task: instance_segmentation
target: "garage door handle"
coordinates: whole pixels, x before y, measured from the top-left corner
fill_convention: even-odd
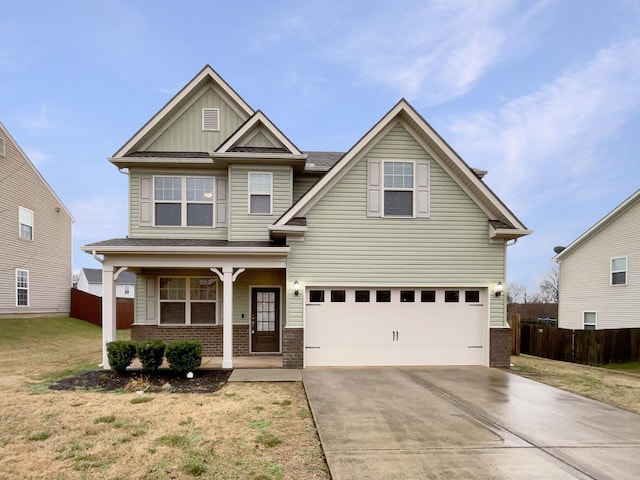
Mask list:
[[[398,341],[399,339],[399,332],[397,331],[392,331],[392,341]]]

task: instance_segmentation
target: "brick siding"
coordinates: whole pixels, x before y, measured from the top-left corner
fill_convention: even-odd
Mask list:
[[[508,328],[490,328],[490,367],[507,368],[510,366],[511,345],[511,337],[512,331]]]
[[[300,328],[285,328],[283,331],[283,368],[299,369],[303,368],[303,353],[304,333],[304,329]]]

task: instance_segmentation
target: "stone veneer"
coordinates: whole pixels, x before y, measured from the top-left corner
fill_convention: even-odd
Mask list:
[[[512,332],[510,328],[490,328],[490,367],[507,368],[510,366],[511,347],[511,340]]]
[[[283,328],[283,354],[282,356],[283,368],[299,369],[303,368],[304,328]]]
[[[153,339],[160,339],[168,343],[172,341],[185,339],[199,341],[202,346],[202,354],[207,357],[214,356],[219,357],[223,356],[223,329],[222,325],[209,326],[165,326],[134,324],[131,328],[131,339],[135,341],[141,341]],[[233,356],[249,356],[249,325],[234,325],[233,330]]]

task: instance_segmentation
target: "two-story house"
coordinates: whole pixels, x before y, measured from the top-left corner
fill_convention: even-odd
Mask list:
[[[109,159],[129,180],[129,236],[98,242],[81,247],[103,262],[103,341],[115,339],[113,280],[123,271],[136,272],[136,313],[131,338],[200,339],[205,356],[222,356],[222,368],[233,368],[233,357],[267,353],[281,355],[284,367],[351,365],[509,365],[510,333],[506,320],[504,286],[507,243],[531,233],[482,181],[483,172],[471,169],[405,100],[401,100],[346,153],[302,151],[260,111],[255,111],[208,65]]]
[[[0,318],[44,316],[68,316],[70,309],[70,292],[72,276],[72,229],[73,217],[65,206],[5,127],[0,122]]]
[[[77,289],[93,295],[102,297],[102,273],[101,269],[89,268],[82,268],[78,277],[77,285]],[[117,298],[135,298],[135,285],[136,277],[132,272],[126,271],[120,274],[116,280],[115,285],[115,294]]]
[[[559,265],[559,288],[558,327],[567,329],[582,330],[632,328],[640,328],[640,269],[636,266],[640,265],[640,189],[624,201],[565,248],[557,248],[558,254],[553,258]]]

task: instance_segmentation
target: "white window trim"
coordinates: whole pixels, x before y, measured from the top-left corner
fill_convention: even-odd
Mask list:
[[[201,229],[216,228],[216,177],[212,176],[182,175],[154,175],[152,179],[152,212],[153,226],[159,228],[190,228]],[[212,180],[212,202],[187,201],[187,178],[206,178]],[[155,195],[155,178],[181,178],[181,201],[171,200],[156,200]],[[156,225],[156,209],[155,207],[157,203],[181,203],[181,225]],[[187,204],[212,204],[212,225],[201,226],[195,225],[187,225]]]
[[[591,324],[585,324],[585,315],[588,314],[594,314],[595,316],[595,322],[593,325],[595,330],[596,328],[597,330],[598,319],[598,315],[597,311],[583,311],[582,314],[582,326],[584,330],[586,325],[591,325]]]
[[[247,178],[248,184],[247,210],[249,215],[272,215],[273,209],[273,172],[259,171],[250,171]],[[269,204],[269,213],[255,213],[251,211],[251,197],[253,194],[258,195],[265,195],[265,193],[253,193],[251,190],[251,176],[254,174],[269,175],[270,179]]]
[[[220,132],[220,108],[202,108],[202,132]],[[206,119],[207,115],[216,111],[215,118],[216,116],[216,124],[211,127],[208,126]]]
[[[611,257],[610,262],[610,274],[609,278],[610,282],[610,286],[616,287],[623,286],[627,285],[628,281],[628,270],[629,272],[628,257],[626,256],[618,256],[616,257]],[[620,273],[625,272],[625,283],[615,284],[613,282],[613,273]],[[614,260],[618,260],[623,258],[625,261],[625,270],[613,270],[613,264]]]
[[[19,215],[18,234],[19,238],[24,240],[33,241],[35,237],[34,218],[34,213],[32,210],[25,207],[19,206],[19,210],[18,215]],[[22,225],[25,225],[31,227],[31,238],[27,238],[22,235]],[[30,218],[30,223],[24,223],[22,222],[24,215],[28,215]]]
[[[218,325],[219,313],[219,304],[218,300],[220,295],[219,286],[220,283],[216,277],[200,276],[161,275],[157,277],[157,292],[158,297],[157,318],[157,322],[158,326],[194,326],[198,327],[205,326],[211,326]],[[190,280],[196,278],[212,278],[215,282],[216,300],[197,300],[192,303],[215,303],[215,320],[213,323],[199,324],[191,324],[191,315]],[[160,293],[160,279],[164,278],[178,278],[185,279],[185,300],[162,300]],[[173,303],[180,302],[185,302],[185,323],[161,323],[161,303],[165,302]]]
[[[416,194],[416,183],[417,179],[416,164],[415,160],[381,160],[381,187],[382,195],[381,202],[382,218],[416,218],[416,205],[417,201]],[[385,163],[412,163],[412,188],[389,188],[385,186]],[[408,191],[412,192],[412,215],[387,215],[385,211],[385,195],[386,191]]]
[[[29,271],[25,269],[15,269],[15,301],[16,307],[29,307],[30,303],[30,284]],[[26,290],[27,294],[27,305],[20,305],[18,299],[18,290]],[[26,288],[18,286],[18,275],[20,271],[26,273],[26,284],[27,284]]]

